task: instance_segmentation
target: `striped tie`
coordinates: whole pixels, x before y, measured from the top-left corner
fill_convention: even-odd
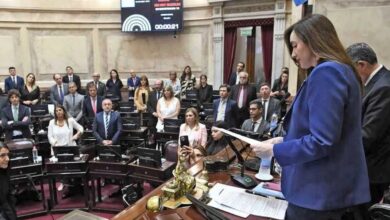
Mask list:
[[[108,139],[108,135],[109,121],[109,113],[106,113],[105,128],[106,141]]]

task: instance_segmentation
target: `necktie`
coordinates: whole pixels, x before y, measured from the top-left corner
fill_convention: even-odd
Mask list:
[[[75,94],[72,95],[73,107],[75,107]]]
[[[98,83],[96,81],[95,84],[96,89],[98,89]]]
[[[18,121],[18,107],[12,107],[14,108],[13,115],[14,121]]]
[[[244,97],[244,93],[245,91],[244,86],[241,86],[239,95],[238,100],[238,107],[241,108],[243,107]]]
[[[252,124],[251,131],[255,132],[255,130],[256,122],[252,122]]]
[[[106,114],[105,127],[105,131],[106,139],[108,139],[108,135],[109,121],[109,113],[104,113]]]
[[[96,110],[97,112],[96,105],[96,99],[93,99],[92,97],[92,106],[94,114],[96,115]]]
[[[63,104],[64,94],[63,93],[62,86],[59,86],[60,92],[60,100],[61,104]]]
[[[69,76],[69,82],[73,82],[73,76]]]
[[[160,92],[157,92],[157,101],[160,97]]]
[[[15,86],[16,88],[16,77],[14,76],[13,75],[12,79]]]

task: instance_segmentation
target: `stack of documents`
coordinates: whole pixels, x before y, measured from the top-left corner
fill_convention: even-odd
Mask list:
[[[282,193],[279,191],[271,189],[268,187],[266,186],[269,184],[274,184],[272,183],[267,183],[261,182],[260,184],[256,186],[253,190],[256,194],[260,194],[266,196],[270,196],[282,199],[285,199]]]
[[[269,198],[257,195],[246,193],[244,189],[218,183],[209,191],[209,195],[212,199],[208,205],[222,210],[241,217],[246,219],[250,214],[252,215],[261,216],[276,219],[284,219],[286,210],[288,205],[286,201],[273,198]]]

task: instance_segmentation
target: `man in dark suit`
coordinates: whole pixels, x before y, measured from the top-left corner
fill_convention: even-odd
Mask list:
[[[355,64],[357,71],[361,77],[364,84],[364,94],[362,102],[362,130],[363,142],[367,164],[370,183],[371,201],[372,204],[377,203],[382,199],[384,192],[390,186],[390,120],[387,119],[390,111],[390,72],[382,65],[378,63],[376,54],[372,48],[365,43],[356,43],[347,48],[347,52]]]
[[[89,95],[84,97],[83,110],[83,116],[89,118],[95,118],[95,117],[99,112],[103,111],[102,106],[103,97],[97,95],[97,90],[94,84],[92,83],[91,85],[91,83],[87,85],[88,94]]]
[[[263,113],[263,117],[266,121],[270,122],[273,114],[276,114],[279,119],[280,117],[281,111],[281,107],[280,102],[279,100],[272,97],[270,95],[271,92],[270,85],[266,83],[262,83],[260,86],[259,90],[260,98],[257,100],[260,100],[262,104],[264,109]]]
[[[122,130],[122,123],[121,118],[119,113],[115,111],[112,111],[112,101],[109,99],[103,99],[102,105],[103,111],[97,114],[93,123],[93,133],[98,143],[104,145],[115,145],[119,144],[119,141]]]
[[[5,134],[5,141],[9,141],[13,139],[24,138],[31,138],[31,133],[29,128],[30,122],[31,124],[30,117],[30,112],[29,108],[25,106],[20,104],[20,95],[19,91],[15,89],[11,89],[8,93],[8,99],[11,104],[2,109],[3,114],[2,115],[2,124]]]
[[[91,84],[95,86],[97,90],[97,96],[104,97],[106,96],[106,85],[102,82],[100,80],[100,74],[95,72],[95,73],[92,74],[93,80],[87,84],[87,93],[90,85]]]
[[[74,82],[75,82],[77,87],[77,92],[80,93],[81,91],[81,81],[79,76],[75,74],[74,75],[73,68],[71,66],[67,66],[66,69],[67,74],[63,77],[63,82],[69,84],[67,83]]]
[[[237,85],[232,86],[231,89],[230,98],[236,101],[239,109],[237,122],[238,124],[236,125],[240,126],[244,121],[245,120],[249,118],[249,104],[252,100],[256,99],[256,88],[248,83],[249,74],[246,72],[240,72],[239,75],[239,84]]]
[[[265,120],[263,119],[262,114],[263,107],[261,102],[258,100],[254,100],[250,102],[249,113],[250,111],[250,118],[244,121],[241,127],[242,130],[250,131],[255,132],[261,134],[261,135],[266,133],[269,131],[270,127],[269,123]]]
[[[236,69],[236,71],[231,73],[229,80],[229,85],[231,86],[239,84],[239,73],[243,71],[244,71],[245,67],[245,63],[243,62],[238,62]]]
[[[213,115],[214,121],[225,121],[226,124],[230,127],[238,127],[236,119],[238,114],[238,109],[236,101],[233,100],[229,98],[230,89],[230,85],[224,84],[219,87],[219,91],[220,99],[218,99],[214,100],[213,105]]]
[[[130,72],[130,76],[127,81],[127,83],[129,94],[129,98],[132,97],[134,97],[134,93],[136,89],[140,84],[140,77],[136,76],[136,74],[134,70],[131,70]]]
[[[68,88],[69,94],[64,97],[64,104],[63,102],[64,107],[67,112],[69,117],[73,117],[77,122],[80,122],[83,115],[83,111],[82,113],[84,100],[84,95],[79,94],[77,91],[77,87],[75,82],[71,82],[68,84]]]
[[[163,90],[164,84],[162,80],[156,80],[154,85],[154,89],[149,95],[147,103],[147,111],[153,115],[154,116],[152,121],[150,124],[152,125],[156,125],[158,117],[156,109],[157,109],[157,103],[159,98],[163,97]],[[155,128],[155,126],[150,126],[153,128]]]
[[[6,78],[4,83],[5,87],[5,93],[9,93],[7,92],[12,89],[17,89],[15,90],[21,91],[22,88],[23,90],[24,84],[24,79],[21,77],[16,75],[16,68],[14,67],[9,67],[9,70],[10,76]]]
[[[63,105],[64,98],[68,93],[68,85],[62,82],[62,78],[60,74],[54,74],[53,76],[53,80],[54,80],[56,84],[51,87],[50,90],[50,98],[51,102],[55,105],[59,104]]]

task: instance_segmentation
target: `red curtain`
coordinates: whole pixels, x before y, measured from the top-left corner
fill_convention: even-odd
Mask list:
[[[261,37],[263,53],[263,61],[264,73],[266,82],[271,83],[272,67],[273,46],[273,25],[262,25],[261,28],[262,35]]]
[[[228,83],[229,81],[230,75],[232,71],[235,54],[237,37],[237,28],[235,27],[231,27],[229,28],[225,28],[224,41],[224,73],[223,78],[224,83]]]

